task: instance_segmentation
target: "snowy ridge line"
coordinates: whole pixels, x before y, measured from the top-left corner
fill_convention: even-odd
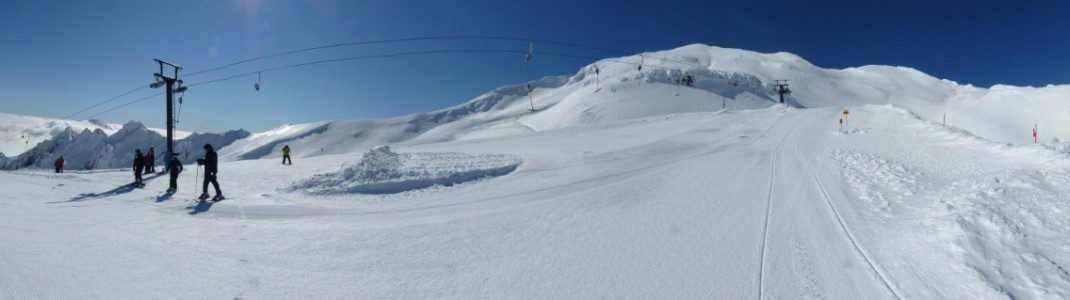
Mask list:
[[[843,218],[833,204],[824,185],[813,169],[802,155],[799,146],[800,144],[797,140],[795,153],[797,157],[811,176],[817,185],[828,207],[832,212],[841,228],[852,245],[855,249],[863,258],[869,267],[881,282],[896,299],[903,299],[899,292],[895,289],[885,274],[878,268],[876,263],[857,242],[852,233],[848,228]]]
[[[788,135],[786,134],[777,145],[777,147],[771,152],[770,171],[766,208],[765,212],[760,254],[759,265],[758,271],[759,275],[758,300],[762,299],[764,288],[764,260],[767,247],[766,247],[769,230],[769,224],[772,207],[771,205],[776,177],[776,163],[777,153],[786,139]],[[749,143],[748,145],[759,139],[772,130],[783,118],[782,113],[773,124],[764,132]]]

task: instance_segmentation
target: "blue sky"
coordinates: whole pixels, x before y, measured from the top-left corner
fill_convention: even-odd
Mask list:
[[[498,36],[536,39],[536,50],[572,53],[580,56],[612,57],[620,54],[539,44],[539,39],[576,43],[633,53],[668,49],[696,43],[766,52],[788,51],[799,55],[823,68],[840,68],[874,64],[909,66],[940,78],[987,87],[994,84],[1039,85],[1070,83],[1070,5],[1062,1],[637,1],[526,1],[230,0],[172,1],[134,0],[90,1],[0,1],[0,112],[63,118],[122,93],[149,84],[158,67],[151,59],[160,58],[182,65],[186,74],[269,54],[339,43],[435,36]],[[528,67],[517,53],[461,54],[454,53],[346,61],[294,68],[261,74],[261,91],[254,90],[256,75],[191,87],[183,98],[179,129],[213,132],[241,128],[256,132],[284,124],[343,119],[377,119],[435,110],[459,104],[502,85],[519,83],[546,75],[572,74],[592,60],[537,56]],[[334,48],[256,61],[213,72],[184,77],[191,84],[267,68],[325,59],[440,49],[527,49],[523,41],[442,40]],[[91,117],[116,124],[134,120],[156,127],[164,127],[163,95],[117,109],[113,108],[155,94],[160,90],[143,89],[73,116],[74,120]]]

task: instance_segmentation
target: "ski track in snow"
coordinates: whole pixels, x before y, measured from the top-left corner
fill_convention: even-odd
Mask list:
[[[765,267],[766,245],[769,233],[769,222],[772,209],[772,204],[774,189],[776,181],[777,155],[781,146],[789,135],[784,135],[773,150],[770,153],[770,163],[769,180],[766,201],[766,207],[764,217],[759,254],[758,275],[758,299],[763,299],[763,295],[765,279]],[[781,115],[774,124],[755,140],[759,139],[774,128],[777,124],[782,119],[783,115]]]
[[[902,279],[893,286],[901,286],[907,280],[924,288],[899,291],[899,296],[928,298],[935,297],[946,298],[966,290],[977,291],[976,297],[1035,298],[1065,298],[1070,277],[1066,271],[1066,251],[1051,252],[1050,242],[1059,244],[1066,235],[1067,219],[1057,216],[1066,209],[1067,178],[1065,154],[1056,154],[1039,147],[1008,147],[973,138],[931,123],[922,122],[904,128],[920,133],[923,141],[940,140],[945,144],[928,145],[942,149],[954,144],[959,149],[916,152],[897,151],[893,148],[878,149],[857,143],[850,149],[840,149],[830,152],[842,166],[847,187],[867,209],[859,212],[875,221],[870,223],[871,230],[886,231],[890,243],[902,242],[906,239],[922,239],[934,244],[947,245],[946,248],[913,249],[907,253],[932,252],[914,259],[877,254],[901,266],[896,270],[881,272]],[[946,269],[934,269],[923,264],[945,263],[955,261]],[[947,274],[961,274],[959,281],[948,281]],[[860,140],[873,141],[872,137],[859,135]],[[963,156],[979,160],[962,160]],[[925,244],[907,243],[913,247]]]
[[[819,177],[803,156],[802,158],[802,153],[799,149],[800,142],[796,141],[795,153],[797,158],[802,164],[804,168],[819,190],[824,200],[839,226],[843,231],[843,235],[850,243],[854,249],[864,260],[869,268],[880,281],[897,300],[903,298],[871,256],[862,248],[831,200],[826,188]],[[812,123],[810,127],[814,127]]]

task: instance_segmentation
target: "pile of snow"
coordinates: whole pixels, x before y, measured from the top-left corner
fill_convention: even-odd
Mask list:
[[[392,151],[389,146],[379,146],[365,153],[357,164],[345,167],[341,171],[315,175],[311,178],[295,184],[289,189],[296,191],[305,191],[312,194],[347,194],[351,193],[380,194],[396,193],[425,188],[437,185],[448,186],[483,178],[501,176],[512,172],[521,162],[520,158],[512,155],[490,154],[438,153],[413,153],[399,154]]]

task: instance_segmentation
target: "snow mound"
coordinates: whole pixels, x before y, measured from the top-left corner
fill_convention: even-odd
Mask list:
[[[390,146],[378,146],[366,152],[357,164],[345,167],[341,171],[315,175],[311,178],[294,184],[290,189],[321,195],[359,193],[368,194],[389,194],[425,188],[437,185],[449,186],[488,177],[502,176],[511,172],[521,163],[521,158],[512,155],[449,153],[409,153],[401,154],[391,151]]]

